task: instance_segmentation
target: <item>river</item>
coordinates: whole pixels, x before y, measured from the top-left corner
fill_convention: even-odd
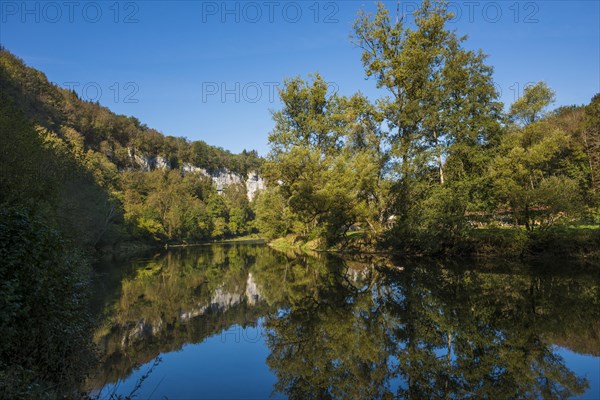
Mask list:
[[[85,386],[95,398],[106,399],[129,396],[144,399],[376,399],[383,398],[439,399],[600,398],[600,276],[567,263],[545,264],[524,264],[513,262],[485,262],[397,261],[392,266],[369,262],[350,262],[331,255],[309,256],[286,255],[263,245],[236,244],[203,246],[174,250],[144,259],[126,262],[105,262],[97,267],[93,311],[100,321],[95,336],[102,362]]]

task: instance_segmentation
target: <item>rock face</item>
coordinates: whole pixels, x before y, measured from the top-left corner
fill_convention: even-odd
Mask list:
[[[251,201],[255,196],[257,192],[265,189],[265,181],[254,171],[250,171],[247,177],[232,172],[224,168],[209,172],[206,169],[198,167],[188,163],[184,163],[181,167],[182,173],[197,173],[212,179],[216,187],[218,193],[221,194],[226,187],[235,184],[244,183],[246,187],[248,199]],[[153,156],[145,155],[136,151],[132,148],[128,148],[129,158],[144,171],[150,171],[156,169],[172,169],[169,161],[161,156]]]
[[[248,172],[248,177],[246,181],[247,194],[250,201],[254,198],[257,192],[261,191],[265,189],[265,181],[254,171]]]
[[[222,168],[212,172],[212,173],[208,174],[212,179],[216,186],[217,192],[221,193],[225,188],[225,187],[243,182],[242,177],[236,174],[232,173],[226,169]]]
[[[181,168],[182,172],[185,173],[200,173],[204,175],[208,175],[206,170],[195,166],[191,164],[187,163],[184,163]]]
[[[231,172],[223,168],[224,169],[219,169],[210,173],[202,168],[199,172],[211,178],[215,184],[218,193],[222,193],[226,186],[242,183],[244,183],[246,187],[248,199],[251,201],[259,190],[265,190],[265,184],[263,179],[254,171],[250,171],[246,180],[243,176]]]
[[[158,169],[170,169],[171,166],[168,160],[159,155],[155,156],[145,155],[136,151],[132,148],[128,148],[128,152],[129,156],[142,170],[147,171]]]

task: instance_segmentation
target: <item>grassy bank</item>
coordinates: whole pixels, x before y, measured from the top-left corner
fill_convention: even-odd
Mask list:
[[[294,253],[298,254],[305,253],[309,254],[314,252],[331,250],[332,249],[327,249],[322,246],[319,241],[315,240],[309,241],[302,238],[296,235],[288,235],[288,236],[280,238],[275,239],[267,243],[270,247],[276,250],[288,253]]]

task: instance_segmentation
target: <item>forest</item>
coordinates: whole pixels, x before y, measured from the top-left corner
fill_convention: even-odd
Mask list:
[[[465,38],[446,27],[451,15],[443,3],[425,1],[416,12],[414,26],[392,21],[386,7],[380,4],[375,14],[359,14],[353,27],[352,42],[361,49],[365,76],[375,81],[383,96],[371,100],[359,92],[349,97],[328,91],[327,80],[319,74],[288,78],[279,93],[282,108],[273,112],[273,130],[269,135],[270,153],[262,159],[255,150],[237,154],[197,141],[162,134],[132,117],[114,114],[106,107],[78,98],[77,93],[59,87],[4,48],[0,49],[0,214],[0,337],[0,391],[17,398],[42,397],[71,386],[83,378],[66,371],[84,370],[94,355],[86,340],[92,323],[85,308],[91,261],[98,255],[166,245],[199,243],[255,233],[279,246],[354,252],[382,252],[406,255],[472,255],[591,254],[600,248],[600,93],[587,104],[552,109],[556,93],[542,81],[528,87],[514,104],[502,105],[484,52],[466,49]],[[218,192],[209,174],[216,171],[227,171],[241,176],[243,181]],[[266,180],[266,189],[249,199],[243,179],[255,172]],[[32,333],[28,319],[44,320]],[[155,161],[144,168],[135,156]],[[189,166],[205,170],[207,174],[188,172]]]
[[[352,40],[361,50],[366,77],[374,80],[385,95],[373,102],[360,93],[347,97],[327,92],[327,80],[316,73],[305,80],[300,77],[289,79],[280,93],[283,108],[273,114],[275,126],[268,139],[272,149],[262,167],[270,188],[258,198],[256,207],[257,227],[268,239],[293,235],[281,244],[304,243],[313,248],[380,248],[402,254],[476,253],[523,254],[542,244],[543,250],[552,249],[557,242],[572,240],[575,247],[597,246],[600,211],[600,95],[595,95],[588,105],[551,109],[556,94],[542,81],[525,88],[523,95],[505,110],[493,81],[493,70],[482,51],[466,50],[464,38],[445,28],[451,15],[443,3],[424,2],[415,15],[415,27],[406,27],[400,22],[392,23],[387,9],[381,3],[375,15],[361,14],[355,22]],[[559,245],[556,253],[570,253]]]
[[[91,265],[102,254],[127,254],[154,247],[162,243],[210,240],[249,232],[252,215],[244,183],[227,187],[219,194],[211,179],[203,174],[182,174],[178,167],[188,163],[209,171],[224,169],[243,175],[260,167],[257,152],[251,151],[235,155],[200,141],[191,142],[181,138],[168,137],[143,125],[134,118],[116,115],[100,105],[82,101],[74,93],[51,84],[42,73],[26,66],[5,48],[0,53],[0,171],[0,338],[0,398],[56,398],[80,384],[95,361],[95,353],[90,338],[94,324],[88,309]],[[169,168],[144,170],[130,154],[132,148],[140,154],[167,159]]]

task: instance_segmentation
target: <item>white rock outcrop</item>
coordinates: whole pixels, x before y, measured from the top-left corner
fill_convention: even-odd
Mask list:
[[[250,171],[247,177],[232,172],[224,168],[221,168],[210,172],[203,168],[198,167],[188,163],[184,163],[181,167],[182,173],[197,173],[212,179],[216,187],[217,191],[220,195],[227,186],[241,183],[245,183],[248,198],[251,202],[255,195],[260,191],[265,189],[265,181],[254,171]],[[128,153],[131,160],[144,171],[150,171],[156,169],[160,169],[164,170],[173,168],[170,164],[169,160],[159,155],[155,156],[147,155],[137,151],[133,148],[128,148]]]
[[[266,186],[263,178],[258,175],[255,171],[248,172],[248,177],[246,181],[247,194],[250,201],[253,199],[258,192],[264,190]]]
[[[165,158],[159,155],[155,156],[148,155],[138,152],[132,148],[128,148],[128,152],[129,156],[142,170],[147,171],[157,169],[161,169],[163,170],[171,168],[170,162]]]
[[[226,186],[237,184],[244,183],[246,187],[247,195],[251,202],[258,192],[265,189],[265,183],[263,178],[258,175],[255,171],[250,171],[247,178],[223,168],[210,172],[205,169],[198,167],[188,163],[184,163],[181,168],[183,173],[197,173],[211,178],[215,185],[218,193],[222,193]]]

